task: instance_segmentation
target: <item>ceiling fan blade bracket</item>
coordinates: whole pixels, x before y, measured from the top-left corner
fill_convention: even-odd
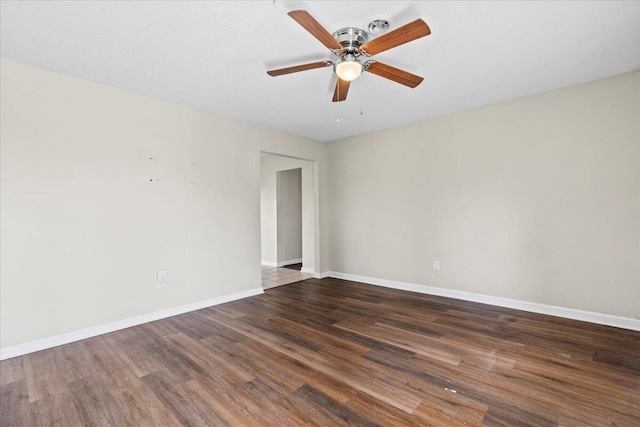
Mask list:
[[[372,65],[377,62],[374,60],[370,60],[368,61],[364,61],[366,62],[362,63],[363,69],[363,71],[367,71],[371,65]]]

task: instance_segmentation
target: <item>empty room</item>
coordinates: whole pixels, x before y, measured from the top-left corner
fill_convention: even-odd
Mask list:
[[[8,426],[577,426],[640,427],[640,1],[1,1],[0,13],[0,427]]]

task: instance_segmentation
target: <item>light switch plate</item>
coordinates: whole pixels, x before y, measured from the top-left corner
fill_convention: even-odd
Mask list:
[[[156,280],[158,289],[159,288],[164,287],[167,280],[167,270],[165,269],[161,269],[163,270],[158,270],[157,273]]]

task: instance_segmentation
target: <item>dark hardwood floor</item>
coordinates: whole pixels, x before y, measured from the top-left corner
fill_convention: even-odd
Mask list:
[[[2,426],[73,425],[153,426],[284,425],[423,425],[446,426],[469,425],[512,426],[640,426],[640,333],[558,318],[331,279],[310,280],[268,290],[266,294],[185,314],[0,362],[1,385],[0,418]]]

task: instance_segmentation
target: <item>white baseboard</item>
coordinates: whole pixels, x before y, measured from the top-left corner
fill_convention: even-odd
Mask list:
[[[511,299],[442,288],[368,277],[330,271],[323,276],[341,279],[390,288],[446,297],[492,305],[502,307],[555,316],[632,330],[640,331],[640,320],[636,319],[580,310]]]
[[[162,310],[125,319],[74,331],[4,348],[0,349],[0,360],[6,359],[77,341],[134,326],[169,317],[236,300],[261,294],[265,291],[260,287],[252,289],[222,296]]]
[[[282,261],[277,263],[278,268],[279,267],[282,267],[288,265],[302,263],[302,258],[298,258],[300,259],[295,259]]]
[[[302,263],[302,258],[298,259],[287,260],[275,263],[275,262],[266,261],[262,260],[261,263],[262,266],[277,267],[282,267],[288,265]]]
[[[313,277],[315,278],[322,279],[327,277],[331,277],[330,274],[332,272],[323,272],[321,273],[314,273]],[[336,274],[338,274],[337,272]]]
[[[314,274],[315,274],[315,271],[313,269],[309,268],[302,267],[301,269],[301,273]]]

